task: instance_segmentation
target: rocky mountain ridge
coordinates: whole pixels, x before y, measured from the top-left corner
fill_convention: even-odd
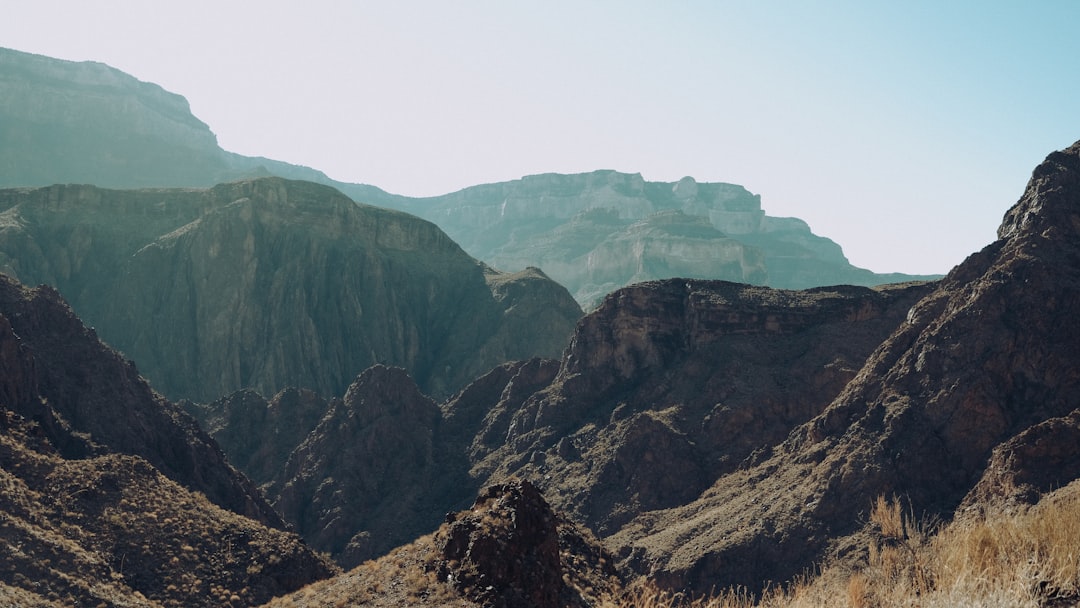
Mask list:
[[[644,575],[668,587],[702,592],[731,585],[754,589],[790,579],[823,560],[857,560],[869,529],[868,513],[877,497],[898,496],[916,516],[947,520],[980,510],[1017,508],[1077,479],[1077,410],[1080,273],[1080,142],[1040,164],[1019,203],[1005,214],[998,240],[970,257],[940,282],[878,288],[840,287],[795,291],[711,281],[673,280],[641,284],[614,292],[580,323],[561,361],[536,359],[499,366],[442,404],[437,419],[430,403],[424,407],[433,432],[413,441],[403,430],[381,442],[405,441],[423,454],[451,454],[458,461],[457,480],[476,487],[514,477],[531,480],[555,508],[598,533],[626,575]],[[350,457],[322,475],[324,494],[345,486],[341,478],[370,476],[373,463]],[[362,425],[345,436],[322,435],[325,456],[378,427]],[[452,474],[427,457],[407,476]],[[435,492],[430,502],[405,491],[411,510],[425,504],[444,509]],[[364,402],[371,383],[357,382],[349,399]],[[395,490],[383,485],[392,504],[377,507],[393,512]]]
[[[622,555],[637,568],[682,585],[755,583],[770,577],[787,577],[831,551],[842,551],[844,537],[866,524],[858,509],[880,495],[905,496],[915,513],[951,518],[961,505],[1037,498],[1036,493],[1064,486],[1075,478],[1076,467],[1042,468],[1042,464],[1065,464],[1075,459],[1076,444],[1038,443],[1038,438],[1073,434],[1079,377],[1074,366],[1080,329],[1075,319],[1080,286],[1080,143],[1049,156],[1035,171],[1020,201],[1006,213],[996,242],[969,257],[912,309],[904,323],[881,345],[852,382],[821,414],[795,430],[771,457],[717,481],[695,502],[669,511],[641,515],[611,540],[629,547]],[[1005,476],[1035,484],[1026,492],[1009,492]],[[1002,458],[1009,453],[1029,455],[1007,467]]]
[[[0,269],[26,282],[53,284],[107,341],[134,358],[158,389],[173,397],[207,402],[245,387],[270,395],[287,386],[304,386],[324,395],[341,394],[358,372],[378,362],[405,366],[430,395],[447,395],[503,360],[560,354],[581,311],[564,290],[535,269],[512,275],[492,271],[468,256],[434,225],[399,212],[359,205],[332,188],[306,182],[265,178],[200,189],[108,190],[87,185],[0,190]]]
[[[796,292],[713,281],[668,280],[620,289],[579,323],[562,361],[539,359],[502,364],[439,406],[422,395],[403,371],[378,366],[361,373],[343,399],[327,402],[327,415],[294,447],[286,465],[278,432],[249,425],[264,412],[285,411],[293,397],[284,393],[267,402],[250,402],[250,394],[235,395],[196,412],[227,451],[266,487],[269,499],[313,546],[350,568],[435,527],[444,512],[461,509],[482,486],[516,476],[533,479],[554,506],[603,535],[611,534],[641,510],[677,505],[692,499],[714,479],[756,453],[782,441],[793,427],[819,413],[853,376],[864,359],[903,319],[908,310],[932,286],[918,283],[876,290],[851,286]],[[274,446],[275,461],[251,459],[249,445]],[[253,411],[234,428],[220,421],[237,419],[236,410]],[[272,481],[257,476],[284,465],[284,474]],[[649,467],[634,463],[647,457]]]

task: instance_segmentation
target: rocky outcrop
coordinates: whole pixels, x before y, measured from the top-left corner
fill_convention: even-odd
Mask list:
[[[353,604],[380,606],[455,606],[571,608],[606,605],[622,590],[622,582],[612,566],[612,558],[591,534],[551,509],[537,488],[527,481],[511,480],[483,489],[470,509],[448,514],[437,531],[328,581],[317,583],[300,592],[274,600],[267,607],[306,607]]]
[[[144,605],[148,604],[206,606],[259,603],[334,573],[334,566],[307,549],[296,535],[279,529],[285,525],[250,483],[229,466],[215,443],[181,410],[152,392],[133,365],[99,342],[50,288],[27,289],[0,275],[0,495],[0,534],[6,550],[0,552],[0,596],[19,605]]]
[[[979,481],[965,498],[957,512],[962,515],[984,514],[988,511],[1015,510],[1019,507],[1035,504],[1044,496],[1080,478],[1080,410],[1075,410],[1067,416],[1053,418],[1030,427],[995,447],[983,474]]]
[[[836,540],[861,528],[867,506],[877,495],[905,496],[915,513],[950,517],[966,496],[1011,494],[1010,483],[1034,489],[1069,482],[1075,471],[1076,443],[1056,444],[1076,436],[1071,421],[1080,389],[1080,376],[1075,365],[1080,337],[1080,143],[1051,155],[1035,171],[1022,198],[1006,215],[996,242],[968,258],[912,309],[903,324],[883,343],[826,411],[796,430],[770,458],[717,480],[697,501],[674,509],[640,515],[614,538],[625,562],[681,586],[748,585],[789,577],[843,543]],[[1031,475],[1031,468],[1036,460],[1061,467],[1052,475]],[[1045,439],[1056,445],[1037,445]]]
[[[64,186],[0,191],[0,267],[26,282],[53,284],[107,341],[134,359],[155,387],[172,397],[208,402],[246,387],[270,396],[287,386],[307,387],[323,395],[340,395],[358,372],[378,362],[406,367],[428,394],[447,395],[504,360],[560,354],[581,311],[564,289],[537,272],[509,276],[488,270],[465,254],[434,225],[398,212],[358,205],[333,189],[310,183],[268,178],[217,186],[207,190],[105,190],[90,186]]]
[[[435,538],[443,565],[440,578],[451,580],[458,591],[472,594],[479,603],[498,607],[531,606],[561,606],[560,597],[564,591],[556,515],[532,483],[524,481],[488,487],[479,497],[469,511],[447,517],[448,524]]]

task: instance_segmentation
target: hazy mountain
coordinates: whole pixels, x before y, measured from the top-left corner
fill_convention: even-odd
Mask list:
[[[799,219],[770,217],[762,210],[760,197],[735,184],[699,183],[689,176],[675,183],[647,182],[638,174],[598,171],[573,175],[548,174],[531,176],[515,181],[477,186],[442,196],[417,199],[380,197],[378,204],[405,210],[437,223],[469,253],[499,268],[514,269],[535,264],[565,286],[586,306],[598,303],[605,293],[634,282],[675,277],[718,279],[792,289],[838,284],[871,285],[937,277],[874,273],[851,265],[836,242],[813,234],[807,224]]]
[[[509,275],[492,271],[468,256],[434,225],[403,213],[356,204],[331,187],[264,177],[205,189],[107,190],[91,186],[60,186],[0,191],[0,269],[28,283],[53,284],[105,340],[134,359],[155,387],[172,397],[206,402],[247,387],[271,396],[288,385],[310,388],[323,395],[340,395],[360,371],[378,362],[406,367],[428,394],[445,396],[502,361],[538,356],[559,356],[581,312],[566,290],[535,270]]]
[[[205,187],[232,180],[272,175],[332,185],[356,201],[406,211],[438,224],[471,255],[495,268],[512,271],[538,266],[569,289],[580,303],[591,306],[611,290],[634,282],[678,276],[719,279],[796,289],[831,284],[873,285],[919,278],[900,274],[881,275],[851,266],[837,243],[816,235],[801,220],[766,216],[759,197],[734,184],[698,183],[690,177],[675,183],[646,182],[641,176],[605,171],[575,175],[544,174],[504,183],[476,186],[439,197],[415,198],[392,195],[372,186],[337,182],[318,171],[262,158],[246,157],[221,150],[208,126],[192,115],[185,98],[99,63],[64,61],[0,48],[0,187],[85,183],[110,188],[169,187]]]

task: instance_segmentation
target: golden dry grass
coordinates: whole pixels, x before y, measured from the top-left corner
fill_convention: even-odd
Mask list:
[[[620,596],[607,599],[601,608],[813,608],[846,606],[851,608],[934,607],[1037,607],[1074,606],[1080,604],[1080,485],[1050,496],[1032,508],[1013,514],[1000,513],[976,519],[955,522],[934,534],[906,513],[899,500],[880,497],[872,507],[869,520],[878,533],[878,540],[868,547],[868,560],[859,568],[827,566],[817,575],[795,581],[786,587],[769,589],[756,598],[737,590],[705,598],[689,598],[657,588],[649,583],[634,585]]]

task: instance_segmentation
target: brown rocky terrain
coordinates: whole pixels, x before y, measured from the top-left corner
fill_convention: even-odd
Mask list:
[[[565,290],[534,269],[509,276],[490,270],[466,255],[434,225],[398,212],[358,205],[330,187],[270,177],[198,190],[104,190],[90,185],[0,190],[0,268],[26,282],[53,284],[105,340],[139,362],[141,371],[167,396],[206,402],[248,387],[270,396],[287,386],[307,387],[322,395],[340,395],[359,371],[378,362],[406,367],[428,394],[447,395],[504,360],[560,354],[581,311]]]
[[[13,358],[4,362],[4,404],[10,411],[39,425],[44,439],[67,458],[83,458],[106,452],[141,456],[167,477],[205,496],[220,506],[278,528],[285,525],[250,482],[228,465],[218,445],[183,411],[153,391],[132,363],[99,341],[93,330],[84,326],[55,290],[45,286],[29,289],[0,274],[0,313],[5,317],[0,327],[4,331],[3,350]]]
[[[718,479],[696,501],[672,509],[641,514],[609,540],[627,564],[678,586],[757,585],[766,580],[784,580],[829,553],[843,554],[846,536],[866,525],[865,512],[876,495],[904,496],[914,513],[949,518],[964,500],[1034,499],[1038,491],[1067,485],[1076,475],[1075,420],[1080,377],[1075,364],[1080,343],[1080,233],[1080,143],[1050,156],[1035,170],[1022,199],[1006,214],[995,243],[966,259],[913,308],[902,325],[876,350],[856,377],[822,414],[796,429],[771,457]]]
[[[267,606],[299,608],[332,605],[396,606],[424,606],[572,608],[598,605],[603,598],[611,597],[623,587],[612,565],[612,559],[588,531],[554,512],[535,487],[527,481],[511,480],[484,489],[469,509],[446,515],[446,521],[434,532],[337,577],[270,602]]]
[[[435,528],[447,509],[435,502],[435,496],[458,501],[473,493],[471,486],[461,484],[462,474],[453,475],[454,466],[437,449],[435,439],[438,429],[439,409],[429,397],[424,396],[403,369],[375,366],[361,373],[341,400],[336,400],[305,440],[297,446],[267,491],[276,508],[290,521],[312,546],[328,552],[347,567],[378,556]]]
[[[612,534],[639,512],[691,502],[718,477],[783,441],[792,428],[820,413],[852,377],[872,350],[901,322],[912,305],[932,288],[925,283],[882,288],[838,287],[798,292],[712,281],[669,280],[621,289],[579,324],[564,360],[534,359],[500,365],[439,406],[421,394],[404,371],[375,366],[359,376],[343,399],[330,400],[328,413],[294,449],[282,476],[266,486],[270,500],[316,549],[327,551],[348,568],[435,528],[445,512],[462,508],[481,486],[519,475],[532,479],[555,507],[603,535]],[[224,448],[257,482],[266,484],[265,473],[285,464],[279,412],[296,411],[283,393],[268,403],[241,394],[211,405],[207,423]],[[251,423],[263,416],[274,421],[265,426]],[[299,421],[287,436],[299,436]]]
[[[217,446],[186,414],[151,391],[132,364],[99,342],[50,287],[30,290],[0,275],[0,487],[0,604],[21,605],[239,606],[256,604],[332,574],[333,566],[309,550],[295,534],[283,531],[281,520],[250,483],[227,464]]]

